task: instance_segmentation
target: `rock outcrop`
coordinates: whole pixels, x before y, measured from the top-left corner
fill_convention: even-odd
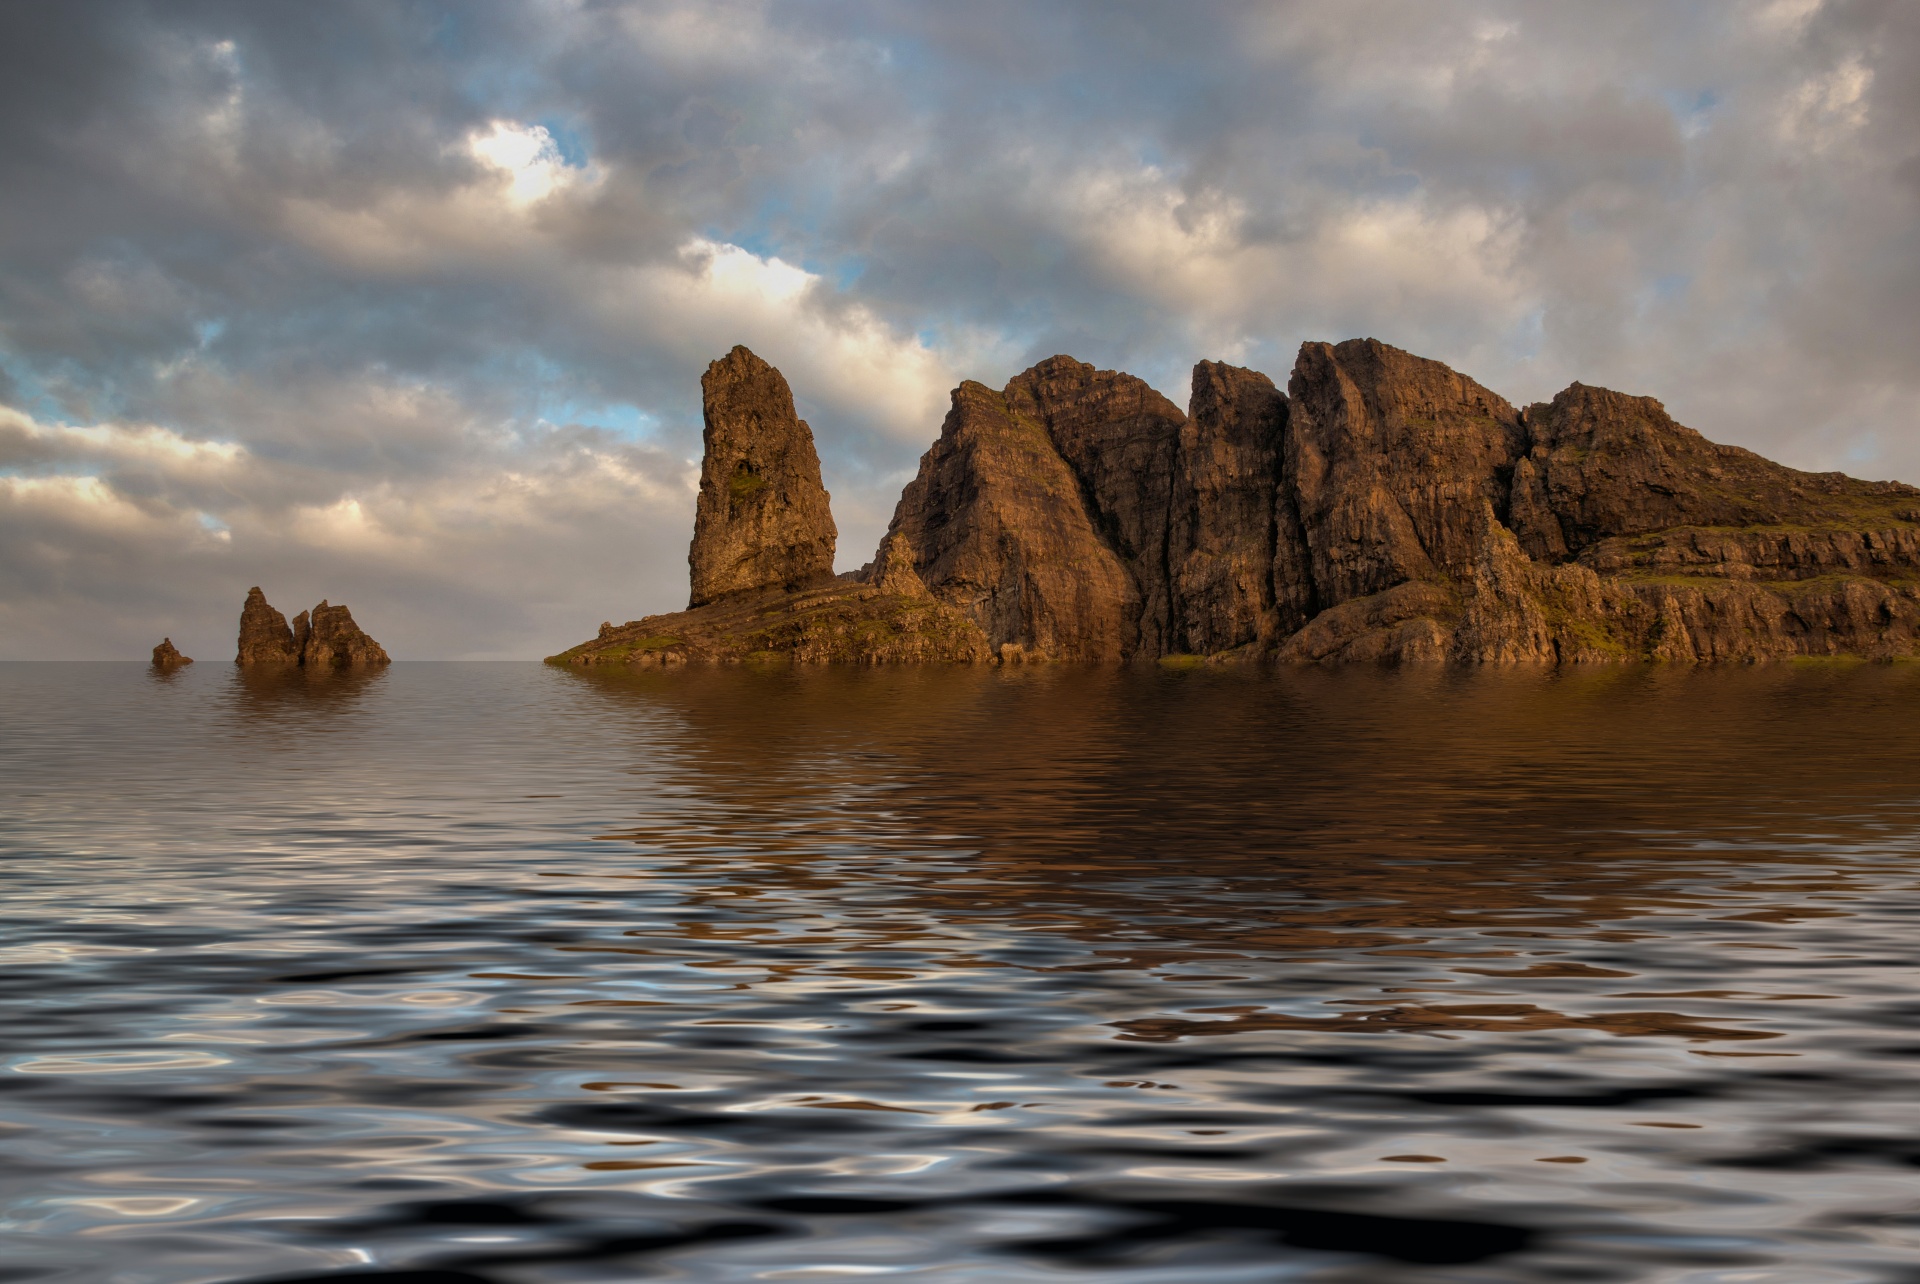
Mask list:
[[[744,347],[710,364],[702,380],[704,411],[704,453],[693,540],[689,552],[692,609],[732,594],[775,588],[795,590],[831,581],[837,535],[809,425],[797,417],[790,389],[780,373]]]
[[[300,653],[285,616],[267,602],[261,589],[255,585],[248,592],[240,619],[236,662],[243,665],[294,665],[300,662]]]
[[[250,589],[241,615],[237,661],[241,665],[299,665],[318,669],[384,665],[391,662],[383,648],[354,622],[347,607],[323,601],[310,612],[301,612],[290,625],[283,614],[268,604],[260,587]],[[154,660],[159,663],[158,648]]]
[[[184,655],[175,647],[169,636],[152,649],[152,667],[166,669],[175,668],[193,663],[193,659]]]
[[[1368,339],[1303,345],[1284,393],[1261,373],[1206,361],[1196,365],[1187,415],[1138,379],[1056,356],[1015,377],[1002,391],[964,382],[867,569],[826,582],[833,530],[806,426],[793,418],[785,381],[741,348],[708,371],[707,443],[696,554],[711,531],[737,587],[704,593],[696,555],[694,610],[617,627],[555,659],[642,664],[768,656],[807,660],[1115,660],[1184,654],[1305,661],[1599,662],[1632,659],[1703,661],[1819,656],[1905,657],[1920,654],[1920,488],[1795,471],[1677,425],[1657,401],[1578,384],[1525,412],[1446,366]],[[743,522],[718,509],[719,481],[745,474],[761,437],[805,462],[783,494],[818,495],[817,514],[800,502]]]
[[[355,623],[346,605],[331,605],[323,599],[313,610],[307,629],[295,628],[296,637],[304,634],[302,664],[312,667],[344,667],[356,665],[383,665],[390,662],[385,650]]]
[[[1141,592],[1119,553],[1099,534],[1078,476],[1055,445],[1044,422],[1013,384],[1004,394],[969,381],[956,389],[940,434],[899,501],[886,538],[903,537],[915,554],[915,572],[936,599],[966,614],[988,639],[995,653],[1041,654],[1062,659],[1113,660],[1130,654],[1138,631]]]

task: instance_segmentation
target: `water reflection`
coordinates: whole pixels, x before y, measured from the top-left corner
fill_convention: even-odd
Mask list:
[[[5,827],[2,1126],[0,1251],[45,1278],[221,1280],[370,1268],[486,1280],[847,1278],[1208,1280],[1897,1279],[1914,1251],[1911,1002],[1920,675],[1903,668],[1570,671],[747,670],[641,674],[404,664],[343,686],[189,671],[174,685],[74,681],[0,665],[0,713],[41,743],[86,745],[82,760],[0,744],[15,807]]]

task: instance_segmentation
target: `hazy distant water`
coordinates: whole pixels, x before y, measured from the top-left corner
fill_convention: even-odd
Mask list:
[[[524,665],[400,664],[364,679],[250,679],[210,661],[168,679],[131,665],[0,665],[0,1279],[163,1284],[411,1271],[411,1281],[821,1280],[1036,1281],[1827,1281],[1920,1280],[1920,670],[1890,667],[1476,671],[849,670],[595,675]]]

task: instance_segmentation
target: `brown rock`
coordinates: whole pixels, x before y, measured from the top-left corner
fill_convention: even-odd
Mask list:
[[[1206,361],[1196,366],[1190,418],[1136,379],[1057,356],[1016,377],[1003,392],[963,383],[873,562],[860,573],[824,582],[832,522],[818,491],[827,555],[808,563],[814,584],[794,589],[792,522],[721,519],[695,536],[696,598],[703,540],[755,572],[704,607],[614,627],[556,660],[641,665],[768,658],[814,661],[1116,659],[1186,652],[1305,661],[1501,663],[1754,660],[1802,656],[1920,655],[1920,489],[1789,469],[1676,425],[1656,401],[1578,385],[1523,414],[1469,378],[1372,340],[1303,344],[1285,396],[1262,374]],[[740,349],[708,372],[709,450],[702,482],[741,475],[727,460],[738,441],[805,439],[779,376]]]
[[[790,389],[779,372],[745,348],[736,346],[728,355],[712,363],[702,379],[704,414],[704,453],[694,535],[689,554],[691,577],[690,607],[701,606],[728,594],[770,588],[798,589],[832,580],[836,533],[810,429],[796,414]]]
[[[302,652],[302,663],[311,668],[384,665],[390,662],[385,650],[355,623],[346,605],[330,605],[324,600],[313,609]]]
[[[1176,458],[1187,416],[1136,376],[1098,369],[1067,356],[1054,356],[1014,378],[1003,393],[1011,415],[1038,420],[1078,480],[1089,517],[1101,539],[1119,556],[1135,583],[1140,610],[1124,652],[1160,655],[1173,649],[1168,534]]]
[[[1483,501],[1504,509],[1510,472],[1526,446],[1518,413],[1507,401],[1443,365],[1368,339],[1303,345],[1289,385],[1291,404],[1285,469],[1297,499],[1319,601],[1327,606],[1378,592],[1400,582],[1467,573],[1481,552]]]
[[[236,662],[243,665],[266,664],[291,665],[300,663],[300,652],[295,645],[293,634],[284,615],[267,602],[261,589],[256,586],[249,590],[240,621]]]
[[[1262,373],[1204,360],[1194,367],[1189,415],[1179,432],[1168,534],[1173,626],[1171,650],[1208,655],[1246,649],[1261,653],[1302,626],[1314,613],[1311,571],[1291,494],[1280,489],[1279,465],[1289,406],[1286,396]]]
[[[988,638],[995,653],[1011,644],[1031,656],[1080,660],[1112,660],[1129,655],[1138,634],[1139,592],[1122,559],[1096,532],[1078,479],[1038,417],[1015,411],[1012,397],[968,381],[956,389],[940,436],[923,457],[917,477],[904,489],[887,536],[904,535],[915,554],[916,571],[935,598],[964,612]],[[1022,403],[1032,405],[1030,388]]]
[[[180,653],[169,638],[163,638],[163,642],[152,649],[152,665],[157,668],[173,668],[193,663],[192,659]]]

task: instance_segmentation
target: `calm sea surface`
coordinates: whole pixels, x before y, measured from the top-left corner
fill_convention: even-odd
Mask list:
[[[910,669],[596,675],[526,664],[414,664],[321,682],[203,662],[170,678],[131,664],[0,664],[0,1280],[170,1284],[353,1276],[418,1284],[896,1279],[933,1282],[1920,1281],[1920,672],[1910,667],[1623,668],[1603,671]]]

